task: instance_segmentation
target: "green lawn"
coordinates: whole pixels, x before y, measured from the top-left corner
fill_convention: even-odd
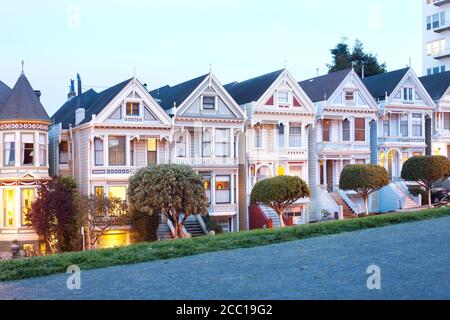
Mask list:
[[[350,220],[305,225],[289,228],[270,230],[259,230],[237,233],[231,233],[215,236],[140,244],[119,248],[60,254],[51,256],[12,260],[0,262],[0,281],[16,280],[65,272],[68,266],[77,265],[83,270],[175,258],[200,254],[210,252],[261,246],[297,240],[365,229],[450,216],[450,208],[441,208],[416,212],[389,214]]]

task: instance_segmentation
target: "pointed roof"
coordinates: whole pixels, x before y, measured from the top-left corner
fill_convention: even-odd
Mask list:
[[[201,76],[184,82],[179,84],[172,87],[168,85],[151,91],[150,94],[160,105],[166,112],[174,107],[174,103],[178,107],[186,100],[209,75],[210,74],[206,74]]]
[[[321,76],[299,82],[299,84],[313,102],[317,102],[326,100],[336,91],[339,86],[344,80],[352,70],[351,68],[349,69],[341,70]]]
[[[64,129],[68,128],[70,124],[75,127],[75,112],[79,106],[85,109],[85,119],[80,124],[80,125],[91,121],[94,114],[99,114],[134,78],[131,78],[113,86],[99,93],[91,89],[83,93],[79,96],[74,97],[64,103],[52,117],[53,123],[61,123]]]
[[[397,70],[390,72],[377,75],[369,77],[363,79],[363,82],[371,93],[375,99],[379,99],[384,100],[386,93],[389,97],[394,90],[409,70],[411,68],[407,67],[407,68]]]
[[[22,73],[4,104],[0,108],[0,120],[27,120],[46,121],[50,122],[50,118],[41,103],[36,93],[31,86],[26,76]]]
[[[9,96],[11,92],[11,90],[6,84],[1,81],[0,82],[0,107],[2,106]]]
[[[419,78],[423,85],[430,95],[434,101],[439,101],[450,87],[450,71],[440,73]]]
[[[237,103],[239,105],[243,105],[251,102],[255,102],[259,100],[269,88],[278,78],[286,69],[282,69],[277,71],[263,75],[241,82],[235,82],[228,84],[224,86],[225,88]]]

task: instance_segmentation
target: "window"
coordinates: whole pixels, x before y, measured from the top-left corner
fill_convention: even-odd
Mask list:
[[[427,71],[427,76],[429,76],[433,74],[433,72],[431,68],[428,68]]]
[[[351,140],[350,135],[350,121],[347,119],[346,118],[343,122],[343,141],[348,142]]]
[[[210,204],[211,202],[211,175],[209,174],[204,174],[202,175],[203,179],[203,184],[205,189],[206,195],[209,201]]]
[[[345,94],[345,101],[348,102],[353,102],[354,100],[354,91],[346,91]]]
[[[133,166],[134,166],[135,149],[135,141],[134,139],[130,141],[130,165]]]
[[[4,143],[3,141],[4,149],[4,166],[14,166],[15,164],[15,135],[13,134],[5,134],[4,137]]]
[[[329,142],[330,140],[331,122],[331,120],[323,120],[323,141],[325,142]]]
[[[140,104],[135,102],[127,102],[126,105],[126,115],[129,116],[139,116],[140,114]]]
[[[218,157],[225,157],[229,156],[230,150],[230,141],[229,136],[230,134],[229,129],[216,129],[215,134],[215,155]]]
[[[29,165],[33,165],[34,161],[34,135],[32,134],[23,134],[22,137],[22,164],[26,166]]]
[[[202,105],[204,110],[214,110],[215,108],[215,102],[216,98],[212,96],[203,96],[203,103]]]
[[[253,132],[254,130],[254,147],[258,149],[262,148],[263,142],[263,129],[259,126],[255,126]]]
[[[279,124],[278,127],[278,147],[280,148],[284,148],[285,146],[285,126],[283,124]]]
[[[383,134],[385,137],[390,136],[390,122],[389,118],[385,118],[387,119],[383,119]]]
[[[412,136],[415,137],[422,137],[422,114],[413,114],[412,117]]]
[[[445,25],[445,11],[429,16],[427,16],[427,21],[426,25],[428,31],[429,30],[439,28]]]
[[[412,88],[404,88],[403,91],[403,100],[408,102],[412,102],[414,98],[413,99],[414,93],[414,89]]]
[[[46,166],[47,164],[47,151],[46,147],[47,145],[46,136],[42,134],[40,134],[39,137],[39,162],[40,166]]]
[[[443,40],[439,40],[427,43],[426,46],[427,55],[429,56],[438,55],[445,51],[446,41],[445,39],[441,39]]]
[[[109,189],[109,198],[114,199],[118,199],[124,201],[126,201],[127,197],[126,192],[127,192],[125,186],[110,186]]]
[[[177,153],[177,157],[186,157],[186,142],[183,135],[179,135],[176,143]]]
[[[355,118],[355,141],[362,142],[366,141],[366,129],[365,131],[366,123],[365,118]]]
[[[399,135],[399,115],[397,114],[391,114],[391,135],[395,137],[398,137]]]
[[[278,103],[281,104],[289,104],[289,92],[285,91],[279,91],[278,94]]]
[[[157,140],[155,139],[148,139],[147,144],[147,165],[152,165],[157,164]]]
[[[59,145],[59,164],[68,164],[69,162],[69,145],[68,141],[61,141]]]
[[[202,134],[202,157],[211,157],[212,153],[212,147],[211,149],[212,143],[212,138],[210,130],[205,130]]]
[[[289,147],[292,148],[296,148],[301,147],[302,143],[301,142],[301,133],[302,133],[300,124],[291,124],[289,128]]]
[[[99,139],[101,138],[96,137],[95,139],[94,137],[94,160],[95,166],[103,166],[104,164],[104,145],[103,140]]]
[[[400,132],[402,137],[408,137],[409,135],[409,130],[408,126],[409,124],[408,115],[403,115],[401,116],[400,125]]]
[[[296,165],[298,164],[292,165],[293,164],[289,165],[289,175],[292,176],[298,177],[302,178],[303,176],[302,169],[303,169],[301,165]]]
[[[413,152],[412,156],[415,157],[419,157],[423,156],[423,153],[421,152]]]
[[[126,164],[126,137],[124,136],[109,136],[108,144],[109,158],[109,165],[112,166],[125,166]]]
[[[22,226],[26,226],[30,224],[27,218],[28,211],[30,210],[32,202],[34,201],[35,193],[35,189],[32,189],[28,188],[26,189],[22,189],[21,192],[21,202],[22,222]]]
[[[94,189],[94,193],[96,197],[103,197],[105,196],[104,191],[104,187],[102,186],[95,186]]]
[[[3,189],[3,197],[4,219],[4,226],[7,227],[14,227],[16,224],[15,203],[16,203],[15,194],[15,189]]]
[[[231,202],[231,197],[230,180],[230,176],[216,176],[215,179],[215,199],[217,204],[227,204]]]

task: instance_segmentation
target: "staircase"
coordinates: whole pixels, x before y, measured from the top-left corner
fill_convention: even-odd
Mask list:
[[[268,207],[264,206],[260,206],[261,209],[266,216],[266,217],[271,219],[273,223],[273,228],[277,228],[281,227],[281,223],[278,214],[274,210]]]
[[[188,233],[193,237],[205,236],[205,234],[202,228],[202,227],[197,219],[197,217],[193,216],[189,216],[186,221],[184,225],[185,228]]]
[[[411,196],[403,191],[401,187],[399,187],[396,183],[392,183],[392,187],[397,194],[399,195],[401,199],[405,199],[404,203],[404,207],[401,209],[406,209],[417,208],[418,206]]]
[[[159,241],[160,240],[170,240],[174,238],[172,233],[168,225],[166,224],[160,224],[157,233]]]
[[[330,193],[330,195],[337,204],[337,205],[342,206],[343,210],[344,219],[350,219],[357,218],[357,215],[353,211],[341,197],[338,192],[333,192],[335,193]]]

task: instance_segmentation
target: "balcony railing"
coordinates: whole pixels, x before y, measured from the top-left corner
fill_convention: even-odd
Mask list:
[[[136,169],[135,167],[97,167],[99,168],[94,168],[91,170],[91,174],[94,175],[131,175],[135,173]]]
[[[334,150],[347,150],[351,149],[358,150],[370,149],[370,145],[369,142],[364,143],[346,142],[320,142],[322,143],[318,143],[317,148],[318,146],[318,150],[323,150],[327,149]]]
[[[232,213],[237,214],[238,210],[238,208],[236,204],[216,204],[214,205],[210,205],[209,209],[208,210],[210,215],[213,216],[220,216],[225,214],[229,215],[228,214]]]
[[[438,53],[433,53],[433,58],[434,58],[438,60],[450,57],[450,48],[448,47],[446,47]]]
[[[379,143],[425,143],[425,138],[423,137],[379,137],[378,140]]]
[[[238,162],[236,158],[226,157],[216,157],[214,158],[174,158],[173,162],[180,165],[186,165],[194,167],[213,166],[237,166]]]
[[[440,26],[435,28],[433,28],[433,31],[437,33],[440,33],[445,31],[450,30],[450,20],[445,20],[447,21],[442,22]]]

